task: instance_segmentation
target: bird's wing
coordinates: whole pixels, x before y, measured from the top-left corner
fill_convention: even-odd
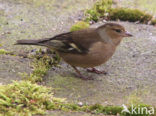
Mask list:
[[[73,32],[73,41],[78,44],[79,44],[85,48],[87,49],[91,47],[92,45],[93,44],[97,42],[102,41],[102,40],[99,34],[98,34],[96,29],[94,28],[91,28],[83,30]]]
[[[94,29],[85,29],[87,30],[82,30],[78,31],[65,33],[58,35],[57,35],[52,38],[45,39],[41,40],[38,41],[39,44],[46,46],[50,48],[53,48],[60,52],[73,53],[85,54],[86,53],[90,50],[89,49],[93,43],[100,41],[100,37],[99,36]]]

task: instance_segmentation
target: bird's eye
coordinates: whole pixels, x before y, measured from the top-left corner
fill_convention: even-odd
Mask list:
[[[123,31],[119,29],[114,29],[116,32],[121,33]]]

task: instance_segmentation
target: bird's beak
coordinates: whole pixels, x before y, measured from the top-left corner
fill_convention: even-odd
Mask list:
[[[123,35],[125,37],[131,37],[134,36],[130,33],[126,31]]]

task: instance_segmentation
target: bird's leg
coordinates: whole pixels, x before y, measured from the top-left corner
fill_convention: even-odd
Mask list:
[[[78,69],[74,66],[72,66],[77,73],[80,78],[87,80],[88,78],[82,75]]]
[[[106,71],[102,71],[95,69],[97,68],[93,68],[89,69],[88,67],[87,71],[92,73],[101,74],[105,74],[106,76],[107,72]]]

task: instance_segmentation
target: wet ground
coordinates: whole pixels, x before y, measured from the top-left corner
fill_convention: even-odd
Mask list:
[[[88,73],[83,69],[81,69],[84,75],[90,75],[95,79],[86,81],[76,78],[75,79],[74,71],[71,67],[64,63],[61,64],[61,68],[52,68],[44,78],[44,85],[53,87],[55,92],[55,96],[60,97],[67,98],[67,101],[76,102],[76,103],[80,102],[90,104],[100,103],[104,105],[120,105],[129,103],[133,102],[141,102],[155,106],[156,106],[156,27],[148,25],[139,24],[124,22],[116,22],[123,25],[130,32],[135,36],[133,37],[124,39],[114,55],[107,63],[97,68],[102,70],[106,70],[108,73],[108,75],[99,75]],[[64,1],[62,0],[45,0],[51,4],[48,4],[42,0],[38,0],[38,2],[31,0],[0,0],[0,44],[3,49],[20,53],[24,51],[29,51],[40,47],[28,46],[17,46],[13,45],[17,39],[37,39],[49,37],[62,32],[68,32],[72,24],[76,21],[82,18],[82,9],[86,9],[91,4],[90,0],[75,0],[78,2],[74,2],[71,0]],[[4,55],[0,55],[0,84],[10,83],[12,79],[13,80],[20,80],[21,78],[18,72],[31,72],[30,64],[30,60],[26,58],[21,58],[17,56]],[[67,114],[63,112],[49,112],[49,116],[51,113],[53,114],[65,116],[68,115],[88,116],[90,114],[78,113],[71,113]]]

